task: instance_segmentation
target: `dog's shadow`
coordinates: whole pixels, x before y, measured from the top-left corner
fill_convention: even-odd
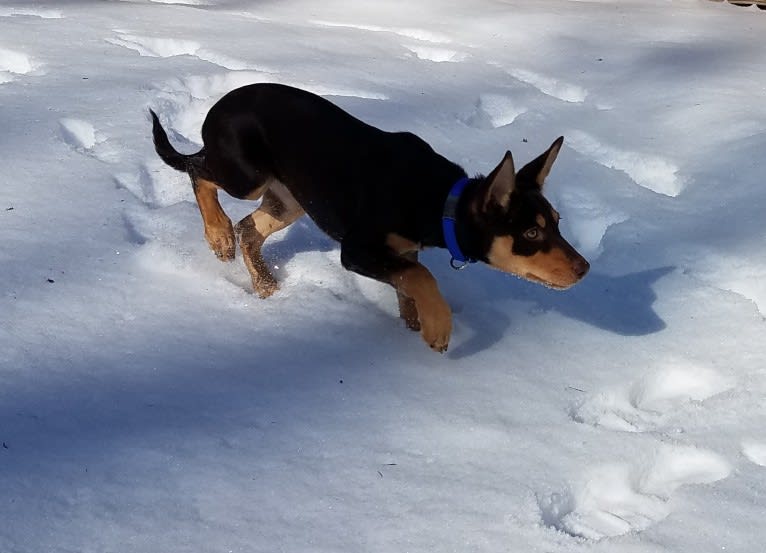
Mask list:
[[[675,269],[671,265],[615,277],[592,271],[581,283],[564,292],[558,292],[483,267],[472,267],[457,273],[443,267],[435,272],[444,293],[454,308],[457,324],[470,328],[471,336],[452,349],[448,355],[452,359],[461,359],[487,349],[502,340],[512,322],[510,315],[491,304],[508,299],[531,303],[531,313],[554,311],[567,317],[622,336],[643,336],[663,330],[666,325],[652,308],[657,296],[652,287],[655,282]],[[310,220],[302,219],[287,229],[281,240],[266,244],[264,254],[284,268],[297,254],[312,251],[330,251],[339,247],[336,242],[322,233]],[[443,256],[431,254],[426,256],[426,264],[434,268],[443,264]],[[392,291],[392,303],[396,299]]]
[[[614,277],[592,271],[580,284],[565,292],[555,292],[531,283],[515,279],[504,286],[499,286],[495,279],[510,278],[504,275],[482,275],[493,292],[502,291],[498,299],[511,299],[533,303],[532,311],[555,311],[567,317],[622,336],[641,336],[651,334],[664,329],[666,325],[653,309],[653,303],[658,298],[651,285],[676,268],[667,266]],[[474,309],[464,303],[459,314],[461,324],[468,326],[473,335],[449,353],[450,358],[459,359],[487,349],[501,340],[511,323],[509,315],[499,309],[491,307],[491,301],[481,301],[481,306]]]

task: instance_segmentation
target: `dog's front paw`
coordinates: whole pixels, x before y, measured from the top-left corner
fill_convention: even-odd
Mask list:
[[[449,306],[443,300],[434,303],[425,308],[418,306],[418,310],[421,334],[425,342],[435,351],[442,353],[447,351],[452,328],[451,313]]]
[[[205,233],[206,240],[218,259],[222,261],[231,261],[235,259],[236,245],[236,241],[233,229],[229,222],[228,228],[212,229]]]

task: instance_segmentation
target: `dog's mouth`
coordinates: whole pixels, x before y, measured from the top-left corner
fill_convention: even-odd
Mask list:
[[[542,285],[548,288],[556,290],[565,290],[569,288],[575,284],[575,282],[565,285],[557,283],[552,282],[548,280],[541,278],[531,273],[526,273],[523,277],[528,280]]]

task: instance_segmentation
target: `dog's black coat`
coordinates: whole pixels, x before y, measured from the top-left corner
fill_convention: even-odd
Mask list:
[[[384,242],[387,233],[395,233],[426,246],[445,246],[440,227],[443,206],[451,185],[466,174],[463,169],[437,153],[423,140],[410,132],[384,132],[357,119],[325,99],[306,91],[278,84],[255,84],[237,89],[224,96],[210,111],[202,127],[202,136],[205,148],[191,159],[193,165],[203,177],[209,174],[230,195],[241,199],[271,178],[284,183],[309,215],[324,232],[340,242],[352,230],[375,242]]]
[[[303,90],[277,84],[254,84],[229,92],[210,109],[202,128],[203,150],[191,155],[180,154],[173,148],[153,111],[153,137],[158,155],[173,168],[190,173],[195,187],[199,176],[235,197],[255,199],[275,182],[280,182],[323,231],[341,243],[341,262],[347,269],[394,285],[399,292],[418,294],[420,322],[429,312],[440,311],[438,333],[431,324],[422,332],[441,335],[431,345],[443,352],[449,333],[449,313],[429,272],[417,262],[417,250],[424,247],[446,247],[441,225],[444,206],[451,187],[467,174],[463,169],[434,151],[424,140],[409,132],[385,132],[359,120],[323,98]],[[498,268],[553,285],[553,281],[535,276],[535,266],[544,266],[549,274],[555,273],[558,287],[567,287],[587,273],[588,263],[559,235],[558,216],[542,194],[543,181],[559,151],[564,138],[557,139],[549,150],[515,173],[510,152],[489,176],[471,178],[457,205],[456,226],[459,246],[467,257],[490,263]],[[532,265],[514,262],[514,257],[529,259]],[[232,228],[225,215],[218,214],[218,220]]]

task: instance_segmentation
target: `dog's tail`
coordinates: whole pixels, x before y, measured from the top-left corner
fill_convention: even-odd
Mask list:
[[[200,172],[203,159],[202,151],[195,154],[187,155],[181,153],[174,149],[169,140],[166,132],[162,126],[156,113],[150,109],[153,125],[153,140],[156,152],[165,163],[176,170],[189,173],[193,170],[196,172]]]

